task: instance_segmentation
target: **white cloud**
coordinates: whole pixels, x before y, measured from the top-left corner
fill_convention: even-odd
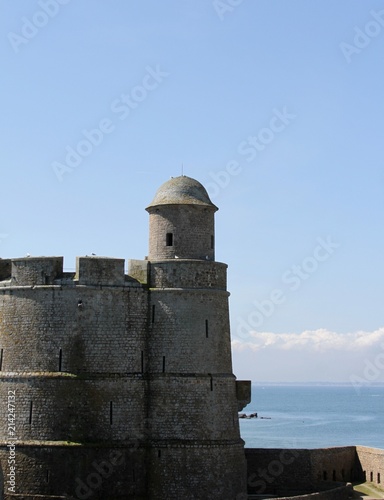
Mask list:
[[[330,331],[325,329],[312,330],[308,330],[298,333],[250,332],[248,340],[244,341],[238,339],[232,340],[232,347],[234,351],[240,351],[249,350],[253,351],[268,350],[282,350],[286,351],[290,350],[316,352],[337,351],[360,351],[367,350],[373,347],[379,347],[380,343],[384,343],[384,327],[371,332],[359,331],[351,333],[339,333]]]

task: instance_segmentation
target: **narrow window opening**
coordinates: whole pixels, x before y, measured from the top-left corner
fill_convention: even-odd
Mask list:
[[[209,325],[208,320],[205,320],[205,328],[206,338],[210,337],[209,336]]]
[[[0,371],[2,371],[3,357],[3,349],[1,349],[0,352]]]
[[[30,404],[29,417],[29,425],[33,424],[32,423],[33,406],[33,402],[31,400]]]
[[[145,352],[141,351],[141,373],[144,373],[144,353]]]
[[[323,471],[323,480],[326,481],[327,479],[327,472],[325,471]]]
[[[381,478],[380,473],[377,473],[377,483],[380,484],[381,482]]]
[[[370,482],[373,482],[373,472],[370,472]]]
[[[173,233],[167,233],[166,236],[166,246],[173,246]]]
[[[332,480],[335,481],[336,481],[336,472],[337,471],[333,470]]]
[[[213,378],[211,375],[210,380],[210,390],[213,391]]]
[[[165,371],[165,356],[163,356],[163,361],[162,368],[163,374]]]
[[[152,305],[152,320],[151,320],[153,324],[155,321],[155,305]]]
[[[49,483],[50,481],[50,472],[48,469],[46,472],[46,483]]]
[[[342,469],[341,474],[343,481],[345,478],[345,473],[344,469]]]
[[[111,400],[110,405],[110,411],[109,413],[110,425],[114,424],[113,423],[113,403]]]
[[[214,249],[214,235],[211,235],[211,249]]]
[[[60,349],[59,352],[59,372],[63,371],[62,370],[62,349]]]
[[[161,458],[161,451],[159,448],[158,453],[158,458]]]

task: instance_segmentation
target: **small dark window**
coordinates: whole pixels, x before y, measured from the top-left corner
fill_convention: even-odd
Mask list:
[[[335,481],[336,481],[336,472],[337,471],[333,470],[332,480]]]
[[[325,471],[323,471],[323,480],[326,481],[327,479],[327,472]]]
[[[381,478],[380,473],[377,473],[377,483],[380,484],[381,482]]]
[[[33,424],[32,423],[33,406],[33,402],[31,400],[30,404],[29,419],[29,425]]]
[[[155,321],[155,305],[152,305],[152,323],[156,322]]]
[[[373,472],[370,472],[370,482],[373,482]]]
[[[110,405],[109,414],[110,420],[110,425],[113,425],[113,403],[111,400]]]
[[[165,356],[163,356],[163,363],[162,370],[164,374],[165,371]]]
[[[63,371],[62,370],[62,349],[60,349],[59,352],[59,372]]]
[[[208,338],[209,334],[209,325],[208,320],[205,320],[205,326],[206,338]]]
[[[2,370],[3,358],[3,349],[1,349],[0,354],[0,371]]]
[[[173,233],[167,233],[166,236],[166,246],[173,246]]]

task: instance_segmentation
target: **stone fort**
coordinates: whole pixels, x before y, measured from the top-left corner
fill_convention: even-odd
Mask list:
[[[168,180],[159,188],[147,210],[149,214],[149,254],[144,260],[129,260],[126,275],[124,259],[89,256],[77,257],[75,273],[63,272],[63,257],[30,257],[0,260],[0,499],[46,500],[50,499],[149,500],[246,500],[249,494],[278,495],[315,493],[322,498],[348,498],[347,481],[368,476],[378,483],[383,476],[383,451],[354,447],[325,450],[277,450],[245,449],[240,435],[238,414],[250,401],[251,381],[237,381],[232,371],[226,264],[215,262],[215,240],[214,217],[217,210],[201,183],[184,175]]]
[[[63,273],[63,257],[30,257],[0,261],[1,409],[0,421],[3,445],[1,459],[4,489],[7,494],[8,455],[7,399],[10,393],[15,402],[16,452],[15,494],[40,495],[44,498],[64,497],[110,499],[182,499],[191,498],[232,499],[246,491],[246,465],[244,445],[239,432],[238,413],[250,400],[250,382],[236,381],[232,371],[226,265],[215,261],[214,215],[217,209],[200,183],[186,176],[171,179],[160,187],[149,207],[149,254],[147,260],[129,260],[128,275],[124,273],[124,260],[92,256],[77,258],[75,273]]]

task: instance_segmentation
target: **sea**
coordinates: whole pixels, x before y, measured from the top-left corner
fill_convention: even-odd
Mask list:
[[[252,402],[239,413],[257,413],[257,418],[240,419],[240,431],[246,447],[267,448],[302,448],[306,449],[358,445],[384,449],[384,385],[354,387],[350,385],[278,385],[260,384],[252,386]]]

